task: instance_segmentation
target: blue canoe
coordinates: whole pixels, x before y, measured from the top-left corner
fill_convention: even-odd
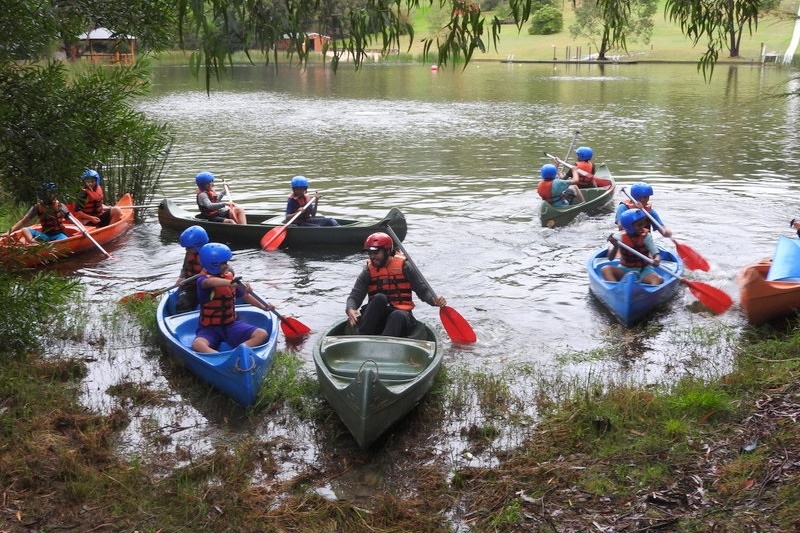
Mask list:
[[[198,323],[199,311],[176,314],[175,309],[177,289],[168,292],[161,300],[157,310],[157,322],[160,334],[168,353],[180,359],[186,368],[200,378],[231,397],[243,406],[250,406],[255,402],[260,388],[272,366],[276,351],[279,326],[278,319],[275,315],[248,304],[237,305],[237,318],[264,329],[270,334],[266,343],[252,348],[243,344],[236,347],[231,347],[224,343],[217,354],[201,354],[191,349]]]
[[[635,274],[629,273],[620,282],[610,282],[603,279],[600,270],[603,266],[610,264],[619,265],[619,260],[609,261],[607,257],[608,250],[604,248],[591,256],[586,264],[590,282],[590,290],[612,313],[624,326],[631,327],[646,317],[653,310],[666,302],[674,295],[680,284],[679,278],[682,274],[684,269],[683,262],[675,255],[669,251],[660,248],[661,261],[660,265],[661,270],[673,274],[669,276],[663,272],[659,272],[665,280],[659,285],[640,284]]]

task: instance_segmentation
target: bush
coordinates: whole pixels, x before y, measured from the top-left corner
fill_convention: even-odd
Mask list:
[[[534,12],[531,16],[531,25],[528,31],[529,35],[548,35],[558,33],[563,30],[563,16],[560,10],[552,6],[545,6]]]

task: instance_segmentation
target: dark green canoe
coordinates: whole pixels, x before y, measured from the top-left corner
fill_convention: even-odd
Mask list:
[[[613,177],[605,164],[600,164],[594,176],[612,181],[612,185],[608,187],[588,188],[581,189],[585,202],[562,207],[554,207],[546,201],[541,201],[539,214],[542,226],[550,228],[567,225],[581,213],[591,214],[605,210],[613,200],[615,191],[615,183]]]
[[[180,232],[193,225],[198,225],[204,228],[212,241],[241,246],[260,247],[261,238],[271,229],[282,226],[284,222],[284,214],[262,214],[247,212],[247,225],[228,224],[196,218],[197,211],[189,212],[168,198],[159,203],[158,216],[161,227]],[[385,231],[385,224],[389,224],[402,241],[407,235],[407,224],[404,216],[398,208],[392,208],[382,220],[360,220],[336,218],[340,225],[331,227],[305,226],[290,225],[286,230],[286,238],[281,247],[296,248],[316,246],[338,246],[361,247],[368,236],[377,231]]]
[[[325,333],[314,347],[313,356],[318,378],[323,394],[342,420],[361,448],[367,448],[391,426],[409,412],[430,389],[442,363],[441,342],[437,333],[426,324],[420,322],[410,338],[346,334],[350,329],[346,320],[342,320]]]

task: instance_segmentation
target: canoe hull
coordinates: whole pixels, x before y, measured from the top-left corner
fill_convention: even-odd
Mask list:
[[[748,322],[752,324],[759,324],[791,315],[800,309],[800,283],[796,282],[776,281],[767,281],[766,277],[770,269],[772,259],[764,259],[743,269],[739,272],[737,279],[740,291],[740,305],[744,309]]]
[[[206,230],[211,240],[239,246],[260,247],[261,238],[270,230],[282,226],[284,216],[247,213],[248,225],[235,225],[208,221],[196,217],[196,212],[190,212],[180,207],[172,200],[164,199],[158,207],[158,216],[160,224],[164,228],[180,232],[193,225],[200,225]],[[288,226],[282,247],[299,248],[314,246],[336,246],[361,247],[368,236],[377,231],[382,231],[383,225],[388,223],[402,241],[407,233],[407,224],[404,216],[398,208],[392,208],[382,220],[363,221],[337,218],[341,226],[329,227],[303,226]]]
[[[361,448],[366,449],[393,425],[415,407],[430,389],[442,363],[441,343],[437,333],[421,322],[413,338],[355,335],[346,334],[347,322],[343,321],[333,326],[320,340],[314,348],[313,355],[319,382],[324,396],[337,413]]]
[[[683,263],[678,257],[666,250],[660,250],[662,269],[670,272],[673,276],[664,276],[665,282],[659,285],[653,285],[641,284],[633,273],[629,273],[618,282],[611,282],[604,280],[600,272],[602,267],[609,264],[619,265],[619,260],[608,262],[607,249],[602,249],[591,256],[586,264],[590,282],[590,291],[615,317],[622,324],[627,327],[631,327],[644,319],[653,311],[664,304],[674,296],[680,284],[679,276],[683,273]]]
[[[162,297],[157,310],[157,323],[162,342],[168,354],[181,360],[185,367],[199,378],[223,392],[245,407],[252,405],[256,400],[260,389],[273,364],[277,347],[278,321],[276,315],[247,304],[237,305],[237,318],[266,330],[269,335],[266,343],[252,348],[242,345],[235,347],[222,346],[218,354],[200,354],[190,349],[197,328],[198,318],[198,311],[176,314],[175,309],[176,290],[172,290]]]
[[[564,226],[570,223],[581,213],[594,214],[608,209],[614,197],[616,186],[613,177],[605,164],[598,166],[595,176],[612,181],[612,185],[606,188],[590,188],[580,189],[586,200],[586,202],[562,207],[554,207],[543,200],[540,204],[539,216],[542,226],[550,228]]]
[[[18,240],[21,229],[12,234],[10,238],[4,237],[0,243],[0,252],[5,255],[7,246],[16,248],[23,247],[29,247],[32,253],[19,254],[20,262],[22,267],[31,267],[55,261],[73,255],[91,251],[100,252],[95,244],[82,233],[78,227],[70,223],[65,223],[65,232],[69,238],[56,241],[31,245],[21,245]],[[117,222],[101,228],[86,226],[88,232],[101,247],[119,237],[134,226],[134,209],[122,209],[122,218]],[[119,207],[133,206],[133,200],[130,194],[125,194],[115,205]],[[40,230],[41,226],[37,224],[30,227]],[[15,252],[9,249],[9,255]]]

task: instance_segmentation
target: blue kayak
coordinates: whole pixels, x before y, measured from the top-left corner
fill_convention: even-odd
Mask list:
[[[250,406],[255,402],[260,388],[272,366],[275,357],[279,327],[278,319],[275,315],[248,304],[236,305],[237,318],[264,329],[270,334],[266,343],[252,348],[243,344],[233,348],[223,342],[219,353],[201,354],[191,349],[198,323],[199,311],[176,314],[175,309],[177,288],[166,294],[160,301],[157,311],[157,322],[159,331],[168,353],[179,358],[187,369],[200,378],[231,397],[243,406]]]
[[[591,256],[586,264],[590,283],[590,291],[609,309],[619,322],[628,327],[632,326],[644,319],[653,310],[666,302],[674,295],[680,284],[679,278],[682,274],[684,269],[683,262],[675,255],[669,251],[660,248],[661,260],[659,274],[664,278],[664,282],[658,285],[640,284],[636,274],[629,273],[618,282],[610,282],[603,279],[600,270],[603,266],[611,264],[619,266],[619,260],[609,261],[607,257],[608,249],[604,248]]]

